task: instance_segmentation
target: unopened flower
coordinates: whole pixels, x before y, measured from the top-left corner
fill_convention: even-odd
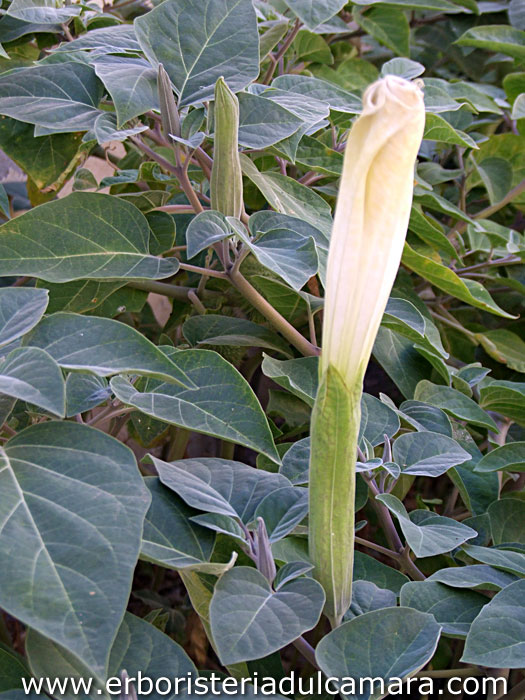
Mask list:
[[[395,76],[389,76],[372,84],[364,93],[362,113],[352,127],[347,144],[328,258],[319,389],[313,411],[311,428],[309,546],[315,575],[324,587],[327,598],[325,611],[334,626],[339,624],[351,601],[354,541],[355,497],[355,472],[363,378],[377,332],[401,259],[412,202],[414,165],[423,134],[425,115],[422,93],[418,85]]]

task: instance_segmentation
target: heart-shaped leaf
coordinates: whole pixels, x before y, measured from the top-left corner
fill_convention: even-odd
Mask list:
[[[295,579],[284,585],[274,593],[265,577],[255,569],[247,567],[235,567],[223,575],[216,585],[210,607],[210,621],[213,638],[222,664],[230,664],[264,657],[282,648],[316,625],[324,604],[325,596],[320,584],[310,578]]]

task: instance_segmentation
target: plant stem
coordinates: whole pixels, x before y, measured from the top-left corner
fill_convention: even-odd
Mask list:
[[[400,560],[400,554],[394,551],[384,547],[375,543],[359,537],[355,535],[355,543],[379,552],[386,556],[398,561]]]
[[[292,29],[284,41],[281,47],[275,55],[271,55],[269,56],[271,63],[262,81],[264,84],[268,84],[272,78],[279,61],[284,55],[293,42],[299,31],[302,25],[299,19],[296,19]]]
[[[525,678],[506,694],[505,700],[525,700]]]
[[[302,637],[300,637],[294,641],[293,644],[296,648],[303,656],[315,669],[319,670],[319,667],[316,661],[314,648]]]
[[[462,326],[462,325],[443,316],[431,310],[430,312],[432,316],[442,323],[464,334],[475,346],[479,345],[479,341],[477,339],[475,334]]]
[[[224,272],[219,271],[208,268],[203,268],[196,266],[184,263],[180,263],[179,266],[182,269],[190,272],[194,272],[209,277],[214,277],[220,279],[228,279],[228,275]]]
[[[197,291],[196,288],[172,285],[168,283],[149,280],[136,280],[138,281],[129,282],[126,286],[148,292],[152,292],[181,301],[188,302],[188,293]],[[217,299],[223,295],[219,292],[211,290],[203,290],[201,296],[204,298]]]
[[[235,288],[261,313],[266,317],[285,338],[305,356],[318,356],[321,350],[311,343],[300,333],[249,283],[240,271],[231,268],[228,272],[229,279]]]

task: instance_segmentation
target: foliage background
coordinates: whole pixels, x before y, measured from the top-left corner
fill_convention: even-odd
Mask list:
[[[0,505],[0,699],[22,698],[22,676],[95,676],[100,683],[125,669],[154,677],[211,669],[241,677],[256,671],[279,678],[292,668],[307,676],[318,666],[328,675],[469,675],[506,676],[512,698],[524,698],[525,653],[525,411],[524,240],[525,10],[521,0],[399,0],[392,2],[323,0],[165,0],[161,3],[57,4],[51,0],[3,0],[0,24],[0,146],[24,176],[7,175],[0,191],[0,344],[1,483]],[[424,81],[427,122],[415,177],[414,203],[402,265],[376,342],[364,387],[354,600],[342,627],[330,633],[321,612],[324,593],[309,575],[306,538],[309,416],[316,390],[324,266],[346,135],[368,84],[387,73]],[[210,210],[209,185],[214,149],[213,85],[221,75],[238,95],[245,209],[241,222]],[[182,125],[173,140],[161,124],[157,64],[163,63],[175,90]],[[271,587],[267,574],[269,543],[279,572]],[[103,162],[112,174],[96,178]],[[218,250],[230,261],[222,270]]]

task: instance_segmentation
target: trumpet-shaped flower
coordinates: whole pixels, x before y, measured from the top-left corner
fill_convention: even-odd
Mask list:
[[[395,76],[389,76],[372,84],[364,93],[362,113],[353,126],[347,143],[328,259],[319,389],[312,416],[311,432],[309,546],[316,577],[325,589],[327,600],[325,610],[333,625],[339,624],[351,601],[354,536],[355,469],[363,378],[380,322],[400,263],[412,202],[414,164],[423,134],[425,115],[422,93],[418,85]]]

